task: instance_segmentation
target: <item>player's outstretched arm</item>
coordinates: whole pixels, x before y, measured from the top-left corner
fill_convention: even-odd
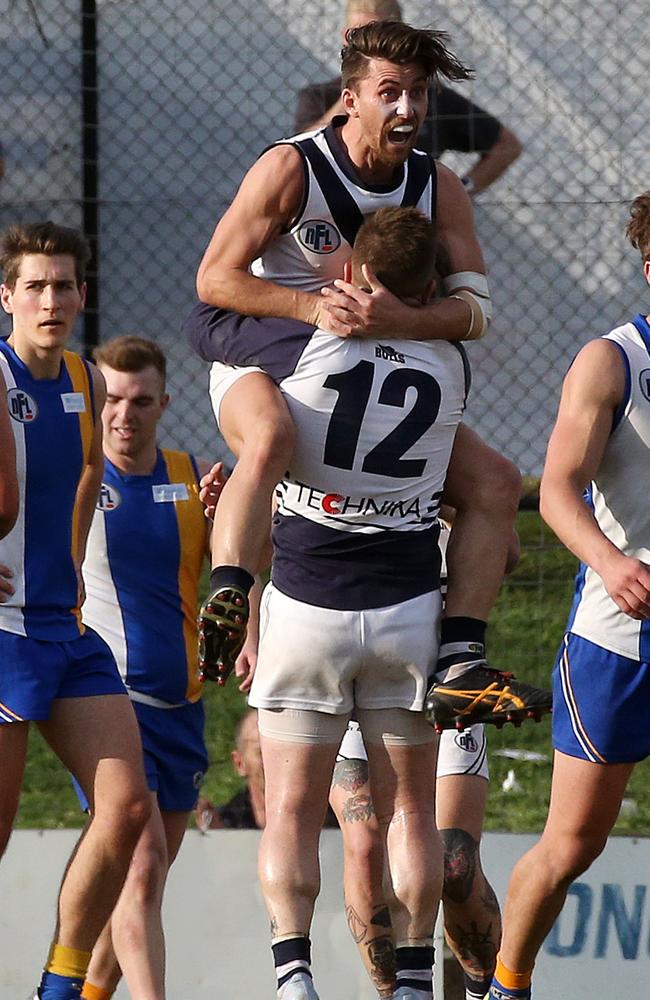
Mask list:
[[[0,539],[8,534],[14,526],[18,515],[19,505],[19,495],[17,477],[15,443],[8,408],[6,385],[0,372]]]
[[[95,416],[94,431],[87,464],[82,473],[77,490],[75,508],[76,515],[74,529],[76,533],[74,540],[75,562],[81,583],[81,568],[85,555],[87,539],[97,502],[102,481],[104,462],[102,443],[102,426],[101,415],[105,402],[106,390],[104,377],[96,366],[91,364],[89,368],[93,383],[95,406]]]
[[[540,511],[544,519],[567,547],[600,576],[608,593],[622,611],[636,619],[650,618],[650,568],[638,560],[626,556],[604,536],[583,496],[584,490],[596,475],[606,448],[616,410],[625,394],[625,374],[619,350],[612,342],[602,339],[588,343],[578,354],[565,379],[556,423],[550,438],[540,492]]]
[[[442,283],[447,296],[424,306],[415,306],[404,303],[390,293],[372,273],[366,270],[367,289],[359,289],[347,281],[339,280],[321,291],[325,304],[321,325],[340,336],[363,336],[373,338],[399,338],[417,340],[439,340],[460,341],[480,338],[487,329],[491,313],[491,307],[483,257],[475,232],[472,206],[461,180],[452,172],[438,163],[437,227],[439,243],[446,270]]]
[[[320,301],[318,295],[274,284],[256,277],[249,272],[249,266],[282,231],[291,225],[298,213],[303,196],[304,176],[300,153],[289,144],[274,147],[265,152],[247,173],[230,207],[218,224],[199,267],[197,278],[197,291],[201,301],[216,307],[259,317],[271,316],[316,322]]]

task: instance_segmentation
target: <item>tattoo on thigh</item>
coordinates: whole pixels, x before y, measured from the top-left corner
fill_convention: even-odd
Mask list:
[[[337,762],[333,771],[332,784],[333,787],[340,787],[352,792],[357,792],[362,786],[368,782],[368,766],[367,762],[359,759],[352,759]]]
[[[348,926],[355,943],[360,944],[366,936],[367,930],[367,925],[362,919],[352,905],[346,905],[345,909]]]
[[[381,904],[381,906],[377,908],[377,911],[371,919],[371,925],[389,928],[391,927],[391,921],[390,912],[388,906]]]
[[[395,951],[392,936],[382,936],[373,939],[368,944],[368,954],[371,965],[370,974],[373,982],[378,989],[387,983],[392,985],[395,980],[396,972]]]
[[[358,822],[370,820],[375,814],[371,796],[364,794],[352,796],[345,801],[342,808],[342,817],[345,822]]]
[[[477,868],[478,848],[478,842],[462,829],[448,829],[440,831],[444,849],[444,879],[443,894],[455,903],[463,903],[468,899],[471,893]]]

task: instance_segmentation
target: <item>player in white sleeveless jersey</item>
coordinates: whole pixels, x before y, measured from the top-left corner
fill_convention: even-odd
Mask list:
[[[441,856],[434,815],[435,737],[421,714],[428,675],[435,665],[440,608],[437,510],[453,440],[465,403],[468,371],[460,348],[446,342],[344,340],[309,326],[265,320],[259,342],[260,362],[279,382],[297,426],[298,440],[289,470],[281,485],[273,527],[274,555],[271,583],[263,598],[258,661],[250,701],[258,708],[266,782],[267,823],[260,849],[260,874],[274,933],[273,946],[280,1000],[316,997],[311,981],[309,930],[318,881],[318,840],[337,751],[352,709],[356,711],[368,750],[373,798],[382,825],[394,889],[390,899],[396,945],[396,996],[423,1000],[431,996],[432,928],[439,897]],[[426,301],[432,272],[435,230],[416,210],[395,208],[380,212],[362,226],[355,246],[357,282],[362,261],[369,261],[404,294]]]
[[[220,221],[199,270],[197,285],[202,300],[185,325],[188,336],[202,358],[226,361],[246,330],[234,313],[309,319],[342,336],[409,337],[419,340],[464,340],[481,336],[489,324],[490,302],[482,255],[474,231],[471,204],[457,176],[413,149],[416,133],[426,113],[427,80],[433,77],[466,78],[467,70],[445,49],[442,35],[386,20],[351,30],[343,53],[344,103],[347,115],[324,130],[283,141],[266,152],[247,174],[229,210]],[[500,586],[520,490],[518,471],[464,426],[457,436],[446,488],[448,503],[459,511],[451,561],[465,572],[453,572],[442,638],[440,671],[430,707],[440,725],[451,726],[480,711],[486,721],[504,721],[511,709],[522,719],[528,707],[498,673],[484,668],[485,623]],[[267,503],[274,486],[289,464],[295,429],[278,394],[255,366],[236,372],[222,367],[212,375],[212,398],[222,432],[239,460],[222,498],[221,525],[215,528],[210,596],[201,611],[205,674],[224,679],[243,640],[249,589],[264,539]],[[386,205],[417,205],[435,217],[444,254],[447,297],[417,311],[402,303],[369,274],[365,291],[335,280],[364,214]],[[255,350],[249,350],[245,365],[256,366]],[[550,706],[550,696],[543,696],[541,710]]]
[[[557,421],[550,440],[540,495],[542,517],[581,562],[572,609],[554,670],[553,742],[555,754],[549,814],[541,841],[517,863],[512,875],[505,907],[503,944],[490,996],[494,1000],[529,999],[532,966],[543,941],[561,909],[569,886],[601,853],[616,819],[633,765],[650,754],[650,506],[650,317],[641,313],[603,337],[587,344],[578,354],[565,379]],[[650,190],[633,201],[627,235],[642,254],[644,279],[650,284]]]

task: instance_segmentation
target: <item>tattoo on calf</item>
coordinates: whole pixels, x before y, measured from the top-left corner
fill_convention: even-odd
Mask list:
[[[348,926],[355,943],[360,944],[366,936],[367,930],[367,925],[362,919],[352,905],[346,905],[345,909]]]
[[[377,909],[377,911],[371,919],[371,925],[379,926],[388,928],[391,927],[391,921],[390,912],[388,906],[382,904]]]
[[[276,917],[272,913],[270,916],[270,929],[272,937],[276,937],[278,932],[278,922]]]
[[[495,966],[499,940],[498,930],[490,922],[484,931],[480,930],[476,922],[472,921],[467,927],[455,925],[453,936],[455,946],[466,970],[470,972],[473,977],[480,979],[493,972]]]
[[[395,951],[392,936],[383,936],[372,939],[368,944],[368,954],[371,965],[370,974],[373,982],[378,990],[388,987],[394,988],[396,973]]]
[[[368,762],[357,759],[338,761],[334,768],[332,782],[332,787],[340,787],[352,792],[357,792],[362,786],[368,782]]]
[[[443,842],[444,852],[444,878],[443,893],[452,903],[463,903],[468,899],[472,890],[476,873],[479,844],[470,834],[461,829],[447,829],[440,831]]]
[[[498,900],[492,887],[486,880],[481,895],[481,901],[487,912],[494,914],[500,915],[500,908]]]

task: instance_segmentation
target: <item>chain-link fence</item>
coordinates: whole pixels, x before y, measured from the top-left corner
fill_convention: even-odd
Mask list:
[[[207,402],[205,370],[178,335],[181,317],[193,301],[195,269],[213,228],[249,165],[267,144],[291,131],[298,88],[336,74],[344,3],[273,0],[232,4],[211,0],[0,0],[0,67],[2,78],[4,178],[0,183],[0,222],[48,217],[77,226],[92,224],[97,209],[99,335],[102,340],[123,332],[140,332],[160,339],[169,354],[174,403],[165,422],[168,441],[208,455],[215,454],[215,430]],[[474,389],[468,418],[491,443],[518,462],[524,473],[539,473],[563,370],[581,343],[622,321],[641,306],[644,287],[636,254],[622,237],[628,202],[648,186],[643,145],[646,47],[640,30],[647,14],[640,0],[490,0],[428,3],[406,0],[403,13],[411,23],[447,29],[454,49],[476,70],[476,80],[461,89],[513,130],[525,146],[520,159],[476,203],[477,227],[489,266],[496,318],[486,342],[472,346]],[[462,172],[475,157],[446,153],[445,162]]]
[[[133,331],[157,338],[168,352],[173,403],[164,420],[164,441],[210,458],[221,450],[207,398],[207,371],[180,337],[180,320],[194,301],[194,277],[202,252],[245,172],[265,145],[291,132],[298,90],[309,82],[329,79],[337,73],[344,0],[238,0],[0,0],[0,69],[2,85],[4,177],[0,181],[0,223],[48,218],[82,228],[97,238],[97,287],[86,316],[85,341]],[[642,31],[648,12],[640,0],[439,0],[403,0],[407,22],[449,30],[453,49],[476,70],[476,80],[457,88],[507,125],[523,143],[523,154],[499,181],[476,199],[477,227],[490,271],[496,319],[486,340],[470,347],[475,379],[467,418],[489,442],[533,475],[540,471],[563,372],[580,345],[643,309],[645,290],[637,255],[623,237],[629,201],[649,185],[645,166],[647,42]],[[533,514],[520,522],[527,557],[496,611],[492,645],[497,663],[521,670],[530,681],[545,682],[567,605],[572,567]],[[211,707],[211,746],[219,764],[227,761],[232,721],[226,709]],[[445,154],[442,160],[462,174],[475,155]]]

